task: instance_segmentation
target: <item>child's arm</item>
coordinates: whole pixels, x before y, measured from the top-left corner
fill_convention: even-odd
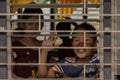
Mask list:
[[[50,67],[47,77],[50,78],[68,78],[70,77],[66,75],[62,73],[61,73],[58,71],[56,71],[51,68]]]
[[[47,67],[46,65],[40,65],[38,68],[38,73],[40,78],[45,78],[47,75],[47,70],[48,72]],[[48,52],[44,50],[41,51],[40,59],[40,63],[47,63],[47,54]]]
[[[47,63],[47,56],[49,51],[53,49],[54,48],[46,48],[44,49],[45,48],[41,49],[40,59],[40,63]],[[38,71],[39,77],[43,78],[47,77],[48,71],[47,66],[45,65],[41,65],[38,67]],[[52,47],[56,40],[56,38],[54,37],[49,37],[48,39],[43,41],[42,46],[45,47]],[[53,77],[54,77],[54,76],[53,75]]]

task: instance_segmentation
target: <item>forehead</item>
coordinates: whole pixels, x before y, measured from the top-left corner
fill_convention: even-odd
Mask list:
[[[87,30],[79,28],[80,29],[74,30],[77,31],[73,33],[73,36],[76,37],[93,37],[93,32],[90,32]]]
[[[23,23],[26,24],[31,24],[36,23],[34,24],[38,23],[36,24],[40,23],[38,21],[39,17],[37,16],[30,16],[28,20],[27,18],[28,21],[30,20],[30,22],[25,22]]]

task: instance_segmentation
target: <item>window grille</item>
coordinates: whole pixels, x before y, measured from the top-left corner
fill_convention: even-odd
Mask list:
[[[120,42],[119,44],[120,36],[119,38],[120,30],[119,25],[120,19],[120,15],[119,5],[120,1],[118,0],[46,0],[41,3],[40,0],[31,0],[30,1],[30,2],[35,1],[35,4],[28,4],[29,0],[26,1],[28,1],[28,2],[24,2],[25,0],[19,4],[13,0],[2,0],[0,2],[0,42],[0,80],[14,80],[11,76],[12,69],[13,65],[37,65],[35,66],[42,65],[49,65],[47,66],[56,65],[53,63],[49,63],[45,64],[41,63],[24,63],[18,63],[16,64],[12,62],[12,49],[18,48],[22,48],[20,47],[15,47],[11,46],[11,36],[18,37],[17,35],[13,35],[13,32],[41,32],[41,34],[36,38],[39,40],[43,40],[45,36],[51,36],[50,33],[52,32],[56,33],[53,35],[58,37],[63,36],[73,36],[72,34],[68,35],[57,35],[56,32],[57,32],[56,27],[57,23],[61,21],[64,22],[74,21],[78,23],[79,24],[84,21],[88,22],[95,26],[96,30],[98,34],[98,42],[97,46],[98,58],[100,59],[100,63],[95,65],[100,65],[100,71],[99,78],[94,78],[96,79],[90,78],[86,78],[85,75],[84,75],[82,80],[119,80],[120,78],[120,58],[119,60],[120,54],[119,55],[120,49]],[[23,31],[13,30],[19,25],[17,24],[21,22],[38,22],[39,24],[39,29],[37,30],[21,30]],[[19,8],[23,8],[21,9],[24,10],[24,8],[42,8],[44,14],[27,14],[19,13],[17,12]],[[22,16],[23,15],[37,15],[39,18],[39,20],[30,20],[18,19],[18,16]],[[56,42],[55,46],[52,48],[59,49],[64,49],[73,48],[71,47],[59,47],[59,45],[63,42],[59,38]],[[40,56],[40,49],[42,48],[46,48],[48,47],[29,46],[27,47],[21,47],[24,48],[38,49],[39,51],[39,58]],[[54,80],[51,78],[30,78],[32,80],[50,80]],[[44,27],[41,31],[41,22],[44,22]],[[70,80],[72,79],[70,78],[65,78],[61,79],[60,77],[60,80]],[[74,78],[72,80],[79,80],[82,78]],[[68,20],[63,19],[66,17],[70,17],[72,19],[66,19]],[[40,19],[41,16],[44,16],[44,19]],[[67,32],[73,32],[75,31],[71,30]],[[17,80],[23,80],[25,79],[14,79]],[[83,64],[85,68],[87,64]],[[29,78],[26,78],[25,80],[29,80]],[[22,37],[24,35],[18,35]],[[30,36],[36,36],[34,35],[29,35]],[[28,34],[27,36],[24,36],[24,37],[28,37]],[[75,65],[79,65],[81,64],[77,64]],[[19,0],[15,0],[18,1],[19,3]],[[64,29],[63,32],[65,32]],[[65,65],[67,64],[62,64]]]

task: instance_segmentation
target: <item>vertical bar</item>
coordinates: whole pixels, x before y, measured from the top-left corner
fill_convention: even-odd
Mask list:
[[[88,32],[84,32],[83,36],[84,40],[84,47],[88,47],[86,45],[86,40],[87,34],[86,33]]]
[[[88,1],[86,0],[84,0],[83,13],[83,18],[86,23],[86,21],[88,16],[86,16],[87,14],[87,5]]]
[[[7,53],[8,65],[7,64],[8,68],[8,79],[12,79],[11,76],[12,71],[10,70],[12,70],[11,67],[11,32],[7,32]],[[10,2],[10,0],[6,0],[7,12],[8,16],[7,14],[7,29],[8,31],[11,30],[10,23],[9,19],[10,21],[10,14],[9,16],[10,10],[10,5],[8,5]]]
[[[104,55],[102,47],[103,47],[103,32],[100,33],[99,44],[98,43],[99,48],[100,60],[100,79],[103,80],[104,80],[103,76],[104,78],[103,71],[104,73],[103,68],[103,64],[104,66],[103,61],[103,55]],[[100,5],[101,3],[100,10],[100,14],[103,14],[103,0],[100,0]],[[100,28],[98,29],[103,30],[103,22],[100,22]],[[100,16],[100,20],[102,21],[103,20],[103,16]]]
[[[117,4],[117,14],[120,14],[120,0],[116,0]],[[120,16],[117,16],[117,30],[119,30],[120,32]],[[120,55],[120,49],[117,49],[117,63],[120,64],[120,57],[119,59]],[[120,48],[120,36],[119,38],[120,33],[117,33],[117,39],[116,37],[117,41],[117,46],[119,46]],[[119,76],[118,79],[119,80],[120,78],[120,65],[117,65],[117,75]]]
[[[117,75],[117,70],[116,72],[117,68],[117,64],[116,66],[117,62],[117,49],[114,50],[115,56],[114,58],[115,62],[115,75]],[[117,1],[115,1],[113,0],[113,1],[115,5],[113,10],[115,11],[114,14],[117,14]],[[115,46],[117,46],[117,33],[113,34],[115,35],[114,38],[115,38],[114,45]],[[115,25],[114,29],[117,30],[117,21],[116,23],[117,19],[117,16],[115,16],[115,18],[114,22],[115,20],[114,27]]]
[[[83,65],[84,69],[84,78],[83,76],[84,80],[86,80],[86,64]]]
[[[113,62],[112,69],[112,80],[115,80],[115,76],[117,73],[117,72],[116,69],[117,71],[116,59],[117,61],[116,54],[117,56],[116,52],[116,48],[112,48],[112,64]],[[112,0],[111,3],[111,11],[114,16],[112,18],[112,30],[116,30],[117,25],[115,24],[117,24],[116,20],[117,20],[115,15],[117,10],[115,9],[117,9],[116,6],[117,8],[116,4],[116,0]],[[116,44],[117,46],[116,41],[116,32],[113,32],[112,35],[112,46],[114,47]]]

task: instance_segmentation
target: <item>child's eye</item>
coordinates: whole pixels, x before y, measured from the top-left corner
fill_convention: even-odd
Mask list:
[[[88,39],[86,39],[86,41],[91,41]]]
[[[27,23],[30,25],[35,24],[33,23]]]
[[[85,42],[92,42],[93,40],[89,38],[85,40],[87,41]]]
[[[74,38],[74,41],[78,41],[80,40],[76,38],[75,40]]]

